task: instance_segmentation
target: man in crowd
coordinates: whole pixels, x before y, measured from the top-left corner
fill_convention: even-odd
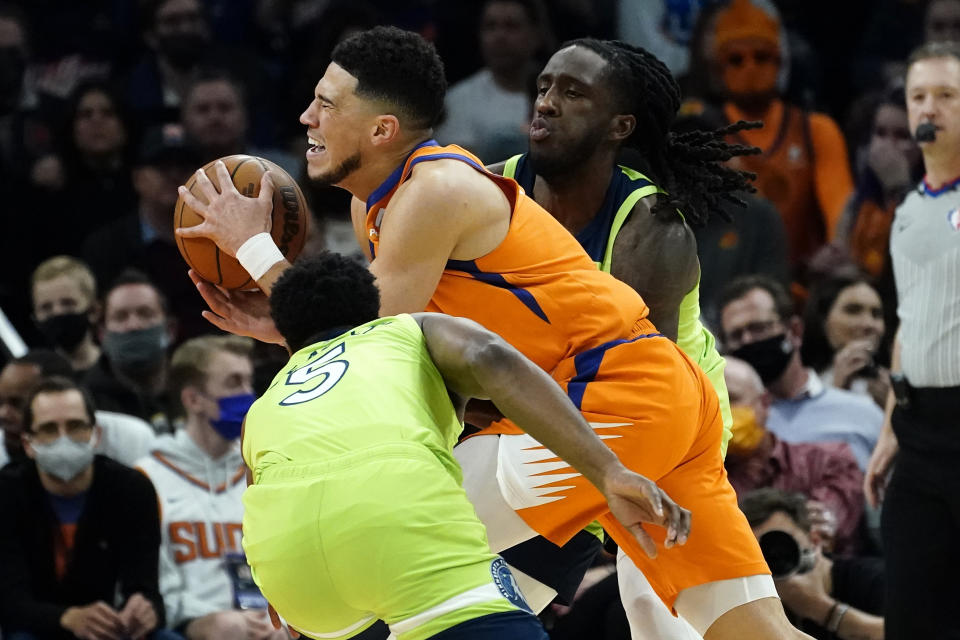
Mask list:
[[[275,634],[264,609],[235,610],[234,589],[226,555],[241,553],[242,496],[245,486],[245,467],[238,444],[243,417],[253,400],[252,385],[251,340],[233,336],[203,336],[186,341],[172,354],[169,377],[170,395],[180,401],[185,421],[175,434],[160,436],[150,454],[136,464],[154,482],[161,508],[160,588],[166,610],[168,626],[192,640],[244,637],[260,639]]]
[[[12,638],[23,632],[27,638],[143,638],[164,624],[164,608],[158,589],[158,553],[160,534],[155,492],[144,475],[93,452],[99,433],[90,396],[68,378],[52,377],[39,382],[24,403],[24,447],[28,460],[6,466],[0,473],[0,513],[5,521],[0,534],[0,625]]]
[[[3,432],[3,444],[0,448],[0,467],[10,461],[20,461],[26,457],[22,443],[22,435],[25,429],[23,418],[27,398],[31,389],[43,378],[51,376],[71,377],[74,373],[68,361],[60,355],[50,350],[36,349],[7,363],[0,372],[0,428]],[[148,452],[156,436],[149,424],[136,417],[115,412],[98,410],[95,415],[100,434],[95,443],[95,452],[127,465],[131,465]]]
[[[957,266],[960,255],[960,117],[960,48],[954,43],[935,43],[920,48],[910,57],[906,80],[908,120],[922,151],[926,173],[921,185],[911,192],[896,211],[891,237],[891,253],[898,298],[899,329],[894,343],[891,373],[894,388],[888,396],[883,429],[866,473],[865,486],[870,503],[884,502],[881,526],[883,535],[887,578],[887,639],[894,640],[921,637],[947,637],[960,635],[960,624],[953,610],[960,588],[947,567],[958,566],[960,554],[955,542],[960,533],[957,466],[960,438],[956,428],[960,407],[960,287]],[[893,474],[883,492],[892,465]]]
[[[96,281],[92,272],[86,264],[70,256],[56,256],[41,263],[35,270],[31,278],[33,314],[38,327],[52,348],[69,360],[75,372],[81,374],[93,366],[102,354],[94,339],[94,328],[97,318],[97,300]]]
[[[82,254],[101,283],[109,284],[126,269],[138,269],[161,291],[177,321],[178,335],[185,338],[204,333],[207,328],[199,316],[204,304],[193,286],[176,272],[182,261],[173,232],[172,219],[176,201],[176,186],[202,164],[197,154],[190,149],[182,127],[175,123],[150,128],[143,136],[132,173],[134,187],[138,198],[137,209],[92,232],[83,243]]]
[[[480,49],[485,66],[474,74],[451,87],[445,101],[445,119],[435,133],[441,144],[459,144],[472,150],[487,163],[524,149],[529,122],[537,61],[535,57],[543,42],[543,5],[536,0],[487,0],[483,5],[479,26]]]
[[[733,434],[725,463],[730,480],[739,497],[764,486],[803,494],[808,500],[808,510],[823,544],[829,550],[843,553],[858,549],[859,526],[863,512],[862,474],[847,444],[843,442],[791,443],[783,441],[766,428],[770,402],[760,378],[749,364],[736,358],[727,357],[725,373],[734,421]]]
[[[802,341],[802,320],[794,314],[791,299],[782,284],[765,276],[744,276],[729,283],[722,293],[718,304],[723,341],[730,354],[747,362],[754,368],[773,399],[766,428],[788,442],[844,441],[849,445],[861,470],[865,468],[881,427],[882,413],[870,399],[843,390],[825,386],[813,370],[804,366],[799,354]]]
[[[805,496],[773,488],[764,488],[746,494],[741,497],[741,506],[758,539],[770,530],[784,532],[792,537],[802,552],[814,556],[813,566],[776,582],[778,591],[786,607],[800,628],[819,640],[884,640],[884,574],[881,560],[874,557],[826,557],[822,551],[822,541],[811,521]]]
[[[736,134],[734,140],[761,148],[764,154],[737,161],[741,166],[757,173],[756,189],[776,206],[782,216],[787,234],[790,265],[796,278],[814,252],[834,235],[837,222],[853,190],[853,183],[845,141],[837,124],[826,114],[808,112],[780,97],[780,76],[785,62],[780,20],[749,0],[735,0],[717,13],[712,34],[712,56],[727,98],[723,108],[729,123],[744,120],[764,122],[763,128]]]
[[[169,317],[166,299],[153,283],[140,273],[129,271],[123,273],[104,294],[100,336],[103,354],[98,362],[84,377],[84,382],[99,405],[107,409],[136,416],[148,421],[157,432],[171,431],[172,427],[166,391],[168,364],[167,349],[174,337],[174,323]]]

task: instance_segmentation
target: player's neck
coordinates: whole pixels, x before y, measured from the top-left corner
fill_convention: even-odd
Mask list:
[[[614,164],[613,155],[597,154],[588,161],[579,165],[574,172],[561,177],[557,176],[548,179],[538,175],[534,187],[534,199],[557,219],[570,233],[576,233],[584,228],[594,217],[602,205],[609,186]]]
[[[409,140],[396,145],[396,149],[381,152],[364,158],[362,168],[352,173],[336,185],[348,191],[355,197],[362,201],[366,202],[372,193],[386,181],[397,168],[403,165],[416,146],[432,138],[432,133],[428,132],[421,136],[413,137]]]

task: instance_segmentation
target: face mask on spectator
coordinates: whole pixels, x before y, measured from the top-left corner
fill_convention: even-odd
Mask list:
[[[217,399],[220,416],[218,420],[209,421],[214,430],[226,440],[234,440],[241,435],[243,420],[256,398],[254,394],[246,393]]]
[[[26,61],[22,50],[18,47],[0,47],[0,113],[9,113],[17,108],[20,98],[26,66]]]
[[[169,62],[173,66],[181,70],[188,69],[197,64],[206,45],[206,40],[201,34],[185,34],[162,36],[158,38],[158,47],[160,52]]]
[[[91,465],[94,457],[94,444],[93,439],[85,443],[78,442],[66,436],[61,436],[56,440],[47,444],[31,442],[31,446],[35,453],[35,460],[39,469],[66,482],[70,481]]]
[[[732,405],[731,409],[732,419],[732,435],[728,445],[728,453],[738,457],[746,457],[753,454],[762,441],[765,434],[765,429],[757,423],[755,410],[749,406],[740,406]]]
[[[125,368],[156,365],[164,358],[169,341],[165,325],[162,323],[148,328],[119,332],[109,331],[105,333],[102,346],[104,351],[112,363],[118,367]]]
[[[39,330],[52,345],[70,351],[77,347],[87,334],[90,324],[87,310],[82,312],[68,313],[52,316],[37,323]]]
[[[785,332],[766,339],[744,345],[730,354],[747,362],[756,370],[765,386],[774,382],[781,377],[789,364],[795,348]]]

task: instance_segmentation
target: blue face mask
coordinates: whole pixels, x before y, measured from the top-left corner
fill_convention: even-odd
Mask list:
[[[247,393],[217,399],[220,415],[219,419],[209,421],[214,430],[226,440],[233,440],[240,437],[244,418],[257,397],[253,393]]]

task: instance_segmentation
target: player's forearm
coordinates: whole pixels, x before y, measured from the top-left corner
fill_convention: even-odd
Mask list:
[[[556,382],[543,371],[507,344],[495,344],[483,349],[474,368],[474,376],[486,394],[506,417],[569,464],[603,492],[606,474],[623,467],[617,457],[596,435],[591,427]]]
[[[292,266],[290,262],[284,259],[277,262],[266,271],[261,278],[257,280],[257,284],[266,296],[271,295],[272,288],[283,273]]]

